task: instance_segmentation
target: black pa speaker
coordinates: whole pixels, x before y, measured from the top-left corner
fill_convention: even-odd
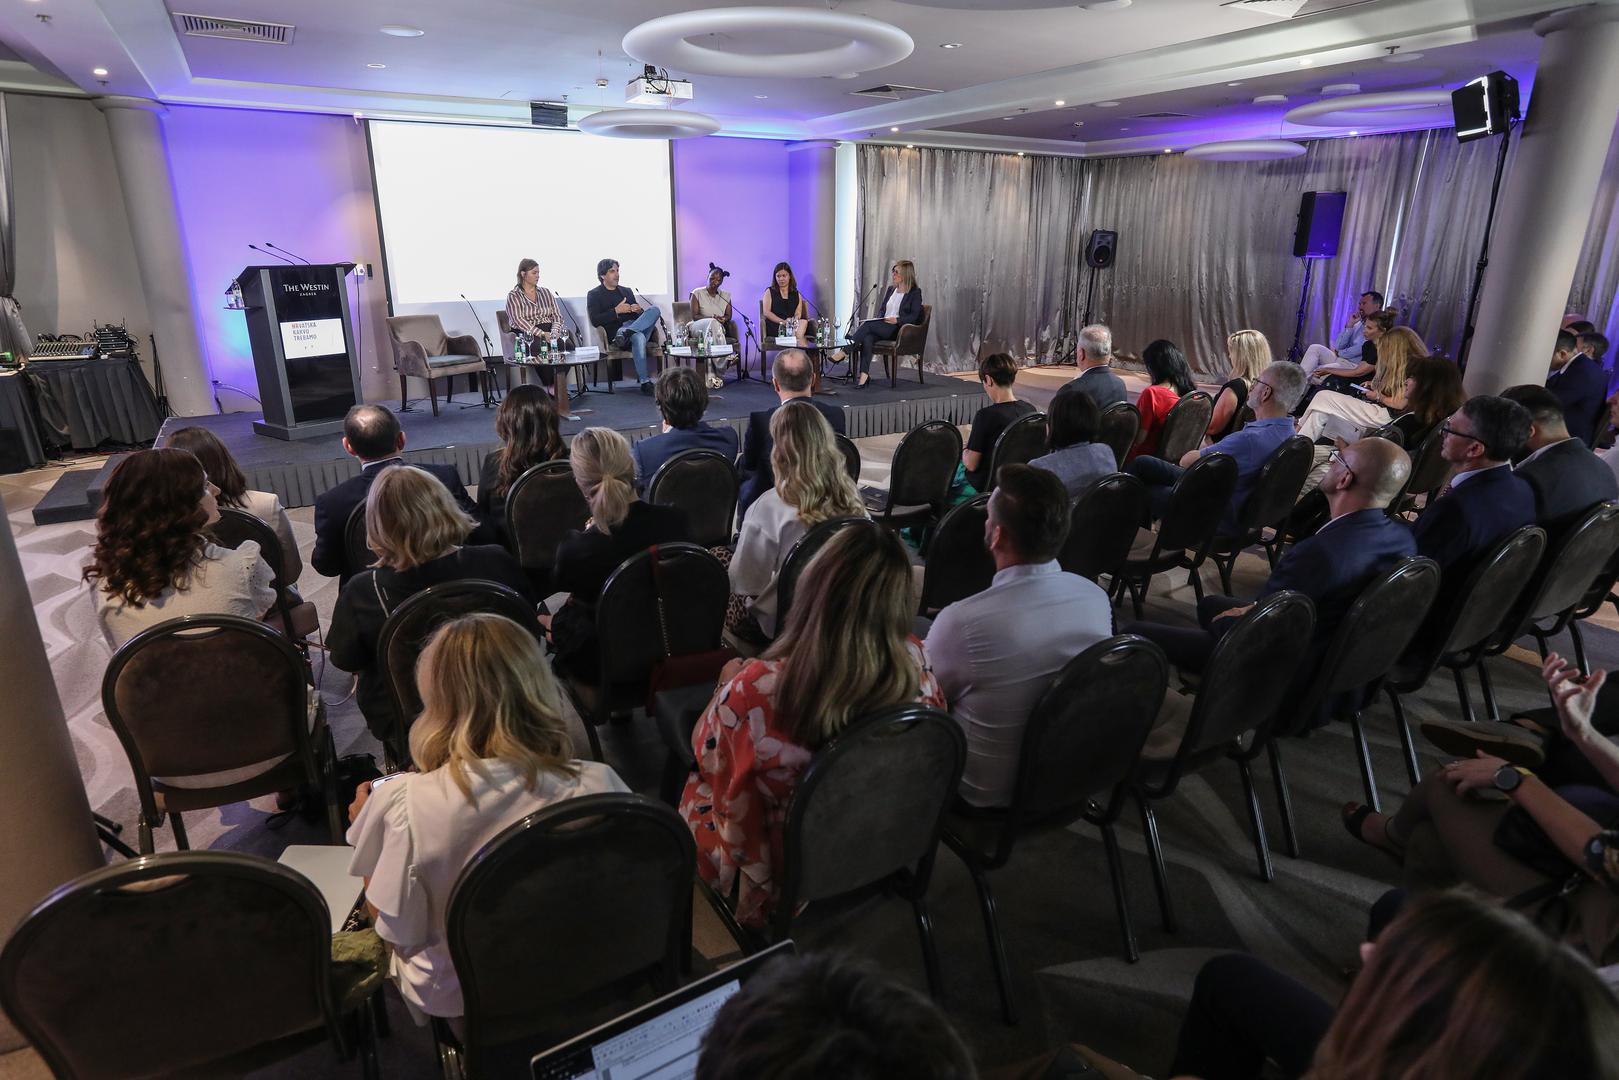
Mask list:
[[[1453,115],[1457,140],[1463,142],[1507,132],[1512,124],[1520,119],[1519,86],[1517,80],[1503,71],[1498,70],[1472,80],[1452,92]]]
[[[537,101],[530,101],[531,126],[559,129],[567,127],[568,120],[567,105],[560,103]]]
[[[1304,192],[1301,199],[1293,251],[1294,257],[1315,259],[1332,258],[1337,255],[1343,218],[1347,196],[1346,192]]]
[[[1111,267],[1116,259],[1117,233],[1111,230],[1093,230],[1087,243],[1085,251],[1085,263],[1092,268],[1103,269]]]

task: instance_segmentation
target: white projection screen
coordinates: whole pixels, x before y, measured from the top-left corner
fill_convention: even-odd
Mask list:
[[[665,141],[609,139],[574,131],[376,120],[368,122],[375,190],[383,239],[389,295],[394,314],[439,313],[449,333],[478,333],[462,294],[472,302],[492,338],[496,333],[493,311],[503,306],[521,258],[534,258],[540,263],[540,283],[565,300],[583,325],[583,295],[596,286],[595,265],[604,256],[620,260],[623,284],[663,304],[672,290],[674,254],[669,144]]]

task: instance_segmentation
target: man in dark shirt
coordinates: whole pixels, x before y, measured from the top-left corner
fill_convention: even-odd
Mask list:
[[[620,285],[620,264],[614,259],[599,260],[597,271],[600,284],[587,294],[588,316],[591,324],[605,329],[613,348],[629,348],[641,391],[650,397],[654,392],[647,361],[647,342],[661,315],[656,307],[644,307],[637,302],[632,290]]]
[[[1606,411],[1607,376],[1598,361],[1580,350],[1577,335],[1565,330],[1558,333],[1546,386],[1562,403],[1565,420],[1570,433],[1590,446],[1594,444],[1599,425]]]
[[[737,456],[739,439],[736,430],[727,425],[710,425],[702,420],[709,400],[709,391],[694,368],[672,367],[661,372],[656,383],[656,399],[663,418],[663,433],[635,442],[631,449],[636,468],[637,488],[644,491],[661,465],[678,454],[688,450],[705,449],[720,453],[733,463]]]
[[[1017,399],[1013,388],[1018,368],[1011,355],[996,352],[979,363],[979,379],[991,404],[980,409],[974,417],[963,455],[963,462],[969,482],[980,492],[989,490],[992,480],[990,472],[995,444],[1008,426],[1021,417],[1037,411],[1032,404]]]
[[[1123,381],[1110,370],[1112,355],[1112,340],[1110,328],[1098,324],[1085,327],[1080,331],[1076,353],[1076,358],[1081,374],[1063,386],[1056,393],[1081,392],[1094,399],[1099,410],[1106,409],[1109,405],[1128,401],[1127,389]]]
[[[806,352],[796,349],[786,349],[778,355],[772,367],[772,381],[779,400],[778,405],[751,413],[744,437],[739,472],[741,477],[737,521],[741,521],[754,501],[775,485],[770,459],[773,445],[769,421],[780,405],[795,399],[805,399],[826,417],[836,434],[846,433],[846,423],[843,410],[816,400],[811,396],[813,369]]]

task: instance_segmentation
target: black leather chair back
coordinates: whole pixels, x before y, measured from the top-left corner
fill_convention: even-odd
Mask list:
[[[644,687],[654,667],[665,658],[705,652],[720,648],[730,590],[726,568],[706,548],[686,541],[659,545],[626,559],[606,581],[595,608],[601,661],[599,689]]]
[[[557,547],[569,533],[583,530],[590,517],[589,505],[574,479],[569,462],[565,459],[540,463],[523,472],[508,490],[506,502],[507,534],[513,553],[524,569],[548,574],[554,569]]]
[[[1528,587],[1545,549],[1546,533],[1533,525],[1523,527],[1504,538],[1473,570],[1467,586],[1455,599],[1441,655],[1467,652],[1480,646],[1500,630]]]
[[[290,636],[292,624],[287,592],[295,583],[285,578],[285,558],[279,538],[273,528],[255,515],[234,507],[220,507],[219,520],[207,529],[214,542],[222,547],[236,549],[245,541],[252,540],[258,544],[261,556],[274,572],[273,586],[276,591],[276,610],[286,631]],[[361,525],[363,534],[363,505]]]
[[[1155,456],[1175,463],[1187,453],[1199,447],[1212,418],[1214,401],[1205,391],[1194,391],[1181,397],[1171,409],[1164,422]]]
[[[659,467],[647,487],[647,502],[684,509],[691,527],[693,542],[709,547],[728,545],[734,536],[733,525],[738,498],[739,478],[733,462],[722,454],[707,449],[692,449],[674,455]]]
[[[1005,428],[997,440],[992,452],[989,479],[990,491],[996,484],[999,471],[1003,466],[1011,464],[1025,464],[1047,453],[1048,437],[1047,419],[1045,413],[1035,412],[1018,418]]]
[[[1400,498],[1395,500],[1393,506],[1397,507],[1407,499],[1421,495],[1431,495],[1443,484],[1450,465],[1443,459],[1440,452],[1443,436],[1439,428],[1434,428],[1411,454],[1412,463],[1410,476]]]
[[[783,563],[777,579],[777,612],[776,617],[778,632],[787,625],[787,617],[800,576],[815,556],[836,533],[850,526],[876,527],[867,518],[857,517],[832,518],[814,526],[793,545]]]
[[[1117,467],[1122,468],[1124,459],[1133,445],[1140,428],[1139,411],[1129,402],[1116,402],[1102,410],[1096,441],[1106,444],[1113,450]]]
[[[1063,569],[1095,581],[1103,574],[1115,575],[1122,568],[1148,510],[1148,494],[1144,484],[1131,474],[1115,473],[1097,480],[1072,503],[1070,531],[1058,559]]]
[[[962,440],[959,429],[955,425],[942,420],[931,420],[911,429],[902,439],[893,458],[889,491],[889,505],[893,507],[928,505],[937,511],[943,507],[962,454]]]
[[[344,537],[344,563],[346,572],[351,576],[375,564],[378,557],[368,546],[365,517],[366,503],[362,501],[353,508],[345,524]]]
[[[834,433],[839,452],[842,456],[849,476],[858,484],[861,470],[861,457],[858,448],[854,442],[844,434]]]
[[[922,592],[921,610],[926,615],[957,601],[989,588],[996,571],[995,563],[984,542],[989,497],[986,493],[951,508],[942,518],[928,544]]]
[[[1536,582],[1537,586],[1522,619],[1537,620],[1558,617],[1578,606],[1619,549],[1619,504],[1605,503],[1596,507],[1566,531],[1556,544],[1548,550]]]
[[[1238,475],[1237,462],[1228,455],[1216,452],[1199,457],[1180,477],[1172,491],[1159,524],[1157,543],[1158,551],[1167,552],[1184,549],[1197,556],[1206,551],[1232,498]]]
[[[1281,528],[1295,505],[1314,462],[1313,444],[1309,439],[1296,435],[1282,443],[1262,465],[1238,514],[1239,538],[1247,540],[1267,528]]]

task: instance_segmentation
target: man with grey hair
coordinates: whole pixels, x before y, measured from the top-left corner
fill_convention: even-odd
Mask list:
[[[1095,324],[1084,327],[1080,332],[1076,352],[1076,360],[1081,374],[1059,389],[1058,393],[1081,392],[1092,398],[1100,411],[1110,405],[1128,400],[1127,390],[1123,381],[1109,369],[1113,354],[1111,330],[1106,325]]]
[[[770,459],[773,443],[770,433],[770,421],[777,408],[791,400],[803,398],[824,415],[836,433],[845,434],[846,424],[843,410],[812,398],[813,366],[807,354],[801,349],[786,349],[777,354],[772,367],[772,382],[780,403],[768,409],[752,412],[743,439],[739,471],[741,478],[737,519],[739,524],[748,508],[761,495],[775,485]]]
[[[1299,365],[1280,360],[1267,366],[1251,387],[1247,401],[1256,417],[1241,429],[1207,447],[1187,452],[1177,463],[1143,455],[1130,462],[1126,470],[1147,483],[1153,516],[1159,518],[1181,473],[1203,455],[1220,452],[1235,459],[1239,471],[1236,488],[1217,531],[1225,537],[1237,532],[1237,517],[1263,465],[1278,448],[1296,433],[1292,413],[1305,393],[1307,378]]]

